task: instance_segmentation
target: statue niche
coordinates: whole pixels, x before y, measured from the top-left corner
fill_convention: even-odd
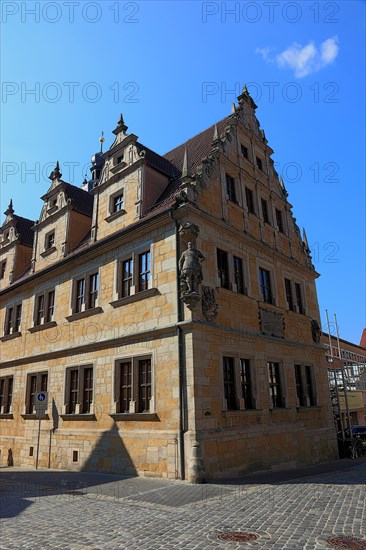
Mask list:
[[[193,309],[200,299],[200,296],[198,290],[198,286],[202,283],[203,277],[201,262],[206,259],[201,252],[193,247],[193,242],[188,242],[188,248],[181,255],[179,262],[180,276],[181,296],[182,300],[186,303],[189,309]]]

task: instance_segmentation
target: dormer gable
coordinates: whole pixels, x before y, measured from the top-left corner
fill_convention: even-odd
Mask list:
[[[4,213],[6,217],[0,229],[0,288],[4,288],[10,284],[29,268],[32,254],[33,240],[34,235],[32,229],[35,221],[16,215],[14,211],[12,199],[7,209]]]
[[[170,180],[179,174],[179,170],[168,161],[138,141],[138,137],[134,134],[127,134],[127,127],[121,114],[116,127],[113,132],[116,136],[110,148],[103,155],[104,163],[99,182],[90,192],[98,197],[94,204],[92,235],[93,240],[100,239],[137,221],[153,206],[159,197],[169,184]]]
[[[90,231],[93,208],[93,196],[88,192],[63,180],[58,161],[49,177],[52,182],[48,190],[41,198],[44,202],[39,219],[34,228],[35,234],[32,262],[32,271],[37,271],[67,255],[85,236]]]

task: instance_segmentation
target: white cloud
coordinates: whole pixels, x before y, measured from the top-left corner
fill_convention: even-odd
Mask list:
[[[271,58],[269,54],[274,48],[257,48],[256,53],[260,54],[264,60],[269,63],[276,63],[279,68],[289,68],[293,70],[296,78],[301,78],[318,71],[330,64],[336,59],[339,51],[338,38],[335,36],[326,40],[321,44],[319,49],[311,42],[304,46],[295,43],[279,54]]]

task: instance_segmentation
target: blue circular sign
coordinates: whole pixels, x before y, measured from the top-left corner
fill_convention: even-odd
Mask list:
[[[46,399],[46,395],[43,393],[39,393],[37,397],[38,401],[44,401]]]

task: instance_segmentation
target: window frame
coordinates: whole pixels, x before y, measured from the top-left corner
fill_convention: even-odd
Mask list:
[[[236,292],[243,295],[248,295],[246,284],[245,286],[245,278],[244,273],[245,271],[243,263],[243,259],[237,256],[233,255],[232,256],[233,279],[235,287],[232,289]],[[239,266],[239,269],[236,268]]]
[[[285,232],[284,217],[283,210],[279,209],[276,206],[275,208],[276,222],[277,228],[279,232],[285,235],[286,234]]]
[[[294,364],[294,373],[296,388],[296,405],[298,408],[307,407],[316,407],[318,403],[316,385],[316,381],[313,364],[312,365],[299,362]]]
[[[54,321],[55,299],[55,288],[46,289],[40,293],[36,293],[34,299],[33,322],[33,328],[38,327],[45,325]],[[43,303],[42,308],[38,307],[41,300]],[[52,309],[52,315],[48,312]],[[53,298],[50,297],[53,296]]]
[[[297,311],[294,299],[293,286],[293,280],[287,277],[284,277],[284,280],[285,294],[287,305],[287,309],[290,311],[295,312]]]
[[[256,215],[256,208],[254,196],[254,191],[251,187],[245,186],[245,197],[248,214],[251,214]]]
[[[277,361],[267,360],[266,372],[267,372],[268,393],[269,397],[269,409],[281,409],[286,408],[286,391],[284,375],[283,366],[281,362]],[[271,370],[274,365],[275,372],[275,377],[273,377],[273,371]],[[275,389],[280,391],[276,393]]]
[[[101,269],[100,268],[92,268],[86,272],[75,275],[72,281],[71,302],[71,315],[77,315],[89,311],[95,310],[99,307],[100,291]],[[93,291],[92,278],[96,276],[97,278],[97,287]]]
[[[229,256],[228,252],[221,249],[217,247],[216,250],[216,255],[217,269],[219,285],[220,288],[230,289],[230,285],[229,262]],[[222,262],[223,257],[225,259],[224,264],[224,266]]]
[[[48,380],[49,374],[47,370],[43,371],[39,371],[27,373],[26,385],[25,402],[25,414],[28,415],[36,414],[34,398],[32,396],[39,392],[44,391],[48,391],[48,387],[49,383]],[[46,384],[44,384],[44,380],[46,380]]]
[[[141,245],[117,259],[115,263],[115,283],[113,291],[113,301],[111,303],[114,308],[125,303],[120,300],[129,300],[138,299],[139,293],[153,292],[157,290],[154,287],[154,249],[153,242],[149,242]],[[140,274],[141,260],[141,256],[148,253],[149,255],[148,269]],[[131,262],[132,272],[132,280],[130,272],[129,277],[124,277],[124,266],[126,262]],[[140,276],[148,274],[147,284],[143,289]],[[124,286],[127,280],[129,281],[129,294],[125,293]]]
[[[134,414],[138,415],[155,414],[155,367],[152,353],[142,355],[130,356],[116,359],[114,366],[114,406],[115,414],[128,417],[130,415]],[[145,362],[147,369],[146,373],[148,375],[142,381],[142,367]],[[124,376],[122,369],[123,365],[127,370],[127,376]],[[148,401],[148,407],[145,406]],[[126,383],[122,383],[125,379]]]
[[[258,397],[257,378],[254,366],[254,357],[243,357],[239,350],[233,353],[232,351],[225,349],[220,351],[221,360],[222,394],[222,404],[224,412],[241,411],[250,411],[259,409]],[[246,380],[243,379],[243,366],[245,366],[246,373]]]
[[[257,155],[256,156],[256,166],[259,170],[264,171],[263,168],[263,158]]]
[[[262,197],[261,198],[261,206],[263,223],[270,225],[271,225],[271,219],[269,213],[269,201],[266,199]],[[265,204],[265,208],[264,206]]]
[[[92,415],[94,414],[95,401],[95,369],[94,365],[89,363],[90,364],[70,366],[65,369],[65,382],[64,405],[65,415],[75,416]],[[91,373],[91,387],[86,388],[86,381],[87,375]],[[75,378],[76,384],[73,383],[73,374],[76,374]],[[86,399],[86,394],[88,394],[88,399]]]
[[[6,259],[0,262],[0,280],[3,280],[5,277],[7,261]]]
[[[14,391],[14,375],[8,375],[0,377],[0,416],[5,415],[12,414],[13,403]],[[8,390],[10,386],[10,391]]]
[[[3,336],[8,337],[12,335],[21,335],[22,310],[22,301],[18,301],[7,305],[5,309],[5,313],[3,331]]]
[[[272,305],[276,305],[275,295],[273,291],[272,271],[266,267],[259,266],[259,284],[261,299],[262,302]],[[268,286],[264,280],[264,274],[268,275]]]
[[[235,178],[230,175],[230,174],[226,173],[225,175],[225,179],[226,191],[227,199],[232,202],[237,203],[237,198],[236,189]]]

